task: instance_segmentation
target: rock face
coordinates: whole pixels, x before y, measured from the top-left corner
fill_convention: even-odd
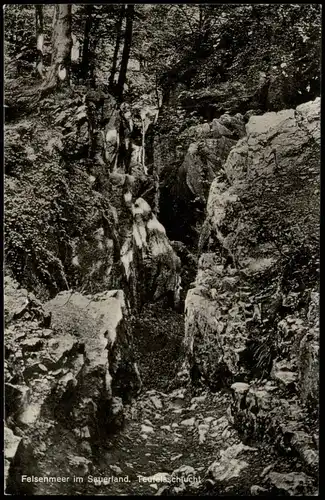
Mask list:
[[[179,260],[170,245],[163,226],[159,223],[147,202],[137,196],[147,182],[152,188],[145,162],[145,135],[150,124],[156,120],[157,110],[149,108],[131,110],[125,103],[119,109],[114,99],[99,91],[87,95],[86,104],[79,113],[88,124],[89,143],[93,144],[95,158],[89,179],[90,184],[103,193],[105,200],[100,201],[104,209],[95,211],[92,230],[72,239],[72,253],[68,267],[70,272],[78,277],[80,284],[93,291],[123,288],[132,307],[139,308],[149,297],[155,300],[168,297],[171,302],[177,303],[179,299]],[[127,156],[130,149],[130,165],[122,164],[118,156],[122,152]],[[131,138],[132,133],[137,138],[136,130],[141,134],[141,147]],[[102,109],[102,120],[98,122],[98,107]],[[101,129],[94,136],[93,127]]]
[[[188,148],[182,165],[178,174],[178,179],[180,183],[185,179],[186,185],[194,197],[199,197],[203,202],[207,201],[210,185],[216,174],[220,169],[227,158],[230,150],[236,143],[239,138],[245,135],[245,131],[243,117],[239,114],[233,117],[227,114],[225,114],[209,123],[191,127],[183,132],[182,137],[185,143],[189,140],[192,140]]]
[[[132,233],[127,236],[121,249],[121,258],[130,289],[134,291],[132,295],[132,301],[136,306],[140,306],[150,299],[155,301],[165,297],[170,300],[170,305],[179,303],[180,281],[179,275],[180,269],[180,260],[176,255],[167,238],[165,229],[152,212],[150,207],[144,199],[138,198],[131,207],[133,220]]]
[[[17,464],[22,462],[18,452],[26,455],[29,446],[32,450],[29,454],[37,456],[45,452],[53,430],[60,433],[59,428],[70,431],[79,445],[83,442],[92,443],[113,431],[123,423],[123,403],[140,390],[141,382],[133,351],[132,338],[127,321],[127,311],[123,291],[117,290],[86,296],[79,293],[62,292],[44,306],[37,304],[38,321],[31,318],[32,307],[22,310],[21,306],[27,294],[9,278],[5,278],[6,292],[5,310],[8,320],[6,324],[6,349],[5,382],[6,402],[5,417],[8,428],[6,443],[6,460],[15,461],[9,472],[13,489],[15,482],[13,478],[19,468]],[[19,319],[13,320],[9,313],[15,303],[19,308]],[[42,325],[46,317],[51,317],[51,324],[46,329]]]
[[[99,88],[93,91],[79,88],[66,106],[66,101],[58,102],[53,95],[46,104],[51,111],[51,125],[46,127],[32,116],[8,126],[6,133],[6,213],[7,264],[16,280],[44,300],[55,297],[59,291],[76,288],[93,294],[111,289],[122,289],[132,307],[140,307],[147,297],[177,299],[179,283],[178,274],[178,260],[169,243],[163,228],[158,222],[148,203],[154,208],[154,191],[158,184],[146,165],[146,133],[156,120],[157,110],[148,106],[135,110],[124,103],[120,107],[111,96]],[[38,168],[40,158],[44,160]],[[37,184],[37,193],[33,190]]]
[[[266,322],[277,328],[280,321],[298,308],[307,323],[307,311],[311,295],[317,283],[319,192],[319,99],[294,109],[251,118],[246,126],[247,136],[239,141],[231,151],[224,167],[226,181],[217,176],[211,186],[207,208],[207,216],[200,238],[201,255],[195,286],[187,295],[187,332],[185,341],[187,349],[201,366],[201,375],[211,380],[201,356],[196,356],[198,345],[197,336],[201,337],[200,345],[211,342],[219,355],[217,365],[224,364],[229,373],[235,375],[247,371],[248,359],[244,360],[247,343],[253,337],[252,333],[258,324],[259,333]],[[303,290],[304,269],[310,265],[308,280]],[[308,362],[312,365],[312,355],[309,350]],[[210,349],[204,350],[208,357]]]
[[[177,305],[179,301],[180,285],[180,261],[170,244],[165,229],[157,219],[147,202],[140,197],[134,201],[132,191],[135,180],[132,176],[116,173],[111,176],[116,185],[111,193],[115,208],[111,212],[112,218],[96,229],[92,235],[85,240],[84,238],[75,240],[75,252],[72,260],[72,264],[88,283],[93,283],[96,287],[109,289],[118,287],[122,287],[131,306],[136,309],[140,308],[145,302],[165,299],[172,305]]]
[[[80,283],[84,283],[87,287],[96,290],[123,288],[130,305],[137,309],[149,300],[168,299],[172,305],[178,303],[180,280],[179,276],[180,262],[169,242],[164,228],[157,219],[147,202],[142,198],[133,199],[137,181],[135,177],[118,171],[111,173],[109,179],[108,194],[110,201],[105,214],[97,218],[93,231],[86,237],[78,237],[73,240],[73,252],[71,256],[70,267],[80,278]]]
[[[128,315],[123,292],[119,290],[112,290],[90,296],[85,296],[79,293],[62,292],[44,306],[45,311],[50,311],[52,318],[52,328],[61,332],[65,332],[64,339],[76,335],[79,343],[84,345],[84,365],[82,369],[82,374],[78,375],[82,384],[76,388],[81,407],[85,399],[89,398],[89,390],[93,392],[93,400],[97,406],[105,400],[110,403],[112,397],[126,397],[130,394],[137,392],[141,386],[137,366],[133,359],[133,352],[132,335],[128,326],[127,319]]]
[[[199,247],[201,254],[194,288],[189,290],[186,300],[186,331],[183,345],[184,357],[179,376],[183,380],[194,374],[213,388],[238,381],[248,383],[236,388],[233,412],[235,422],[251,436],[275,435],[281,423],[285,427],[284,434],[278,433],[278,440],[285,435],[284,446],[288,448],[288,439],[298,455],[303,456],[309,472],[316,469],[316,447],[307,438],[306,417],[302,402],[313,416],[317,406],[318,382],[318,352],[319,192],[319,178],[320,100],[316,99],[295,109],[251,117],[246,126],[246,134],[230,152],[221,175],[217,175],[211,186],[207,207],[207,216],[201,232]],[[281,418],[278,404],[282,408],[287,417]],[[254,378],[265,381],[256,385]]]
[[[218,119],[185,127],[186,123],[181,115],[178,119],[177,124],[171,129],[173,122],[167,124],[167,130],[163,129],[164,116],[160,119],[162,124],[157,131],[155,142],[154,155],[155,165],[161,180],[160,199],[160,217],[163,224],[168,227],[169,233],[173,239],[190,243],[195,235],[194,225],[203,223],[204,209],[212,180],[220,170],[226,160],[230,150],[245,133],[243,116],[239,114],[232,116],[225,114]],[[171,112],[168,107],[168,118]]]

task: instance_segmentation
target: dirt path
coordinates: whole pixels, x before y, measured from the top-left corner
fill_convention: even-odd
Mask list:
[[[181,389],[168,394],[152,390],[143,393],[140,398],[127,408],[124,429],[109,442],[92,449],[92,455],[86,454],[84,449],[78,449],[75,438],[71,432],[59,433],[58,429],[53,429],[53,440],[42,460],[42,471],[52,476],[70,476],[69,482],[65,484],[38,485],[37,495],[44,494],[103,495],[108,496],[139,495],[198,496],[203,495],[242,496],[279,494],[275,489],[261,489],[267,484],[266,473],[270,470],[286,475],[294,469],[298,470],[298,465],[291,459],[273,454],[269,448],[253,445],[247,446],[240,439],[237,433],[229,423],[227,413],[230,398],[228,394],[203,392],[194,396]],[[68,456],[73,457],[69,474],[66,467]],[[73,474],[82,478],[82,483],[73,482]]]
[[[266,467],[277,462],[282,471],[288,470],[288,463],[257,447],[247,447],[241,441],[237,433],[229,424],[226,413],[229,402],[229,395],[204,392],[193,398],[183,390],[174,391],[168,395],[151,390],[143,394],[141,398],[128,409],[125,428],[111,443],[109,447],[99,449],[90,476],[100,478],[95,484],[89,483],[77,486],[81,494],[114,495],[179,495],[186,494],[251,495],[251,486],[262,484],[261,474]],[[99,483],[107,478],[107,484]],[[152,480],[143,480],[142,476]],[[215,462],[215,466],[209,467]]]

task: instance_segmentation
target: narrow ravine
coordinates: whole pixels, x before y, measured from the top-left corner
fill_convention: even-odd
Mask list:
[[[79,459],[79,466],[75,469],[83,479],[82,483],[56,484],[48,485],[38,488],[38,494],[115,495],[202,495],[248,495],[265,494],[266,490],[261,485],[271,466],[284,474],[290,471],[294,461],[280,456],[256,443],[244,444],[229,421],[229,406],[231,402],[231,394],[225,390],[214,394],[201,387],[196,389],[192,387],[163,392],[154,388],[147,390],[145,386],[141,395],[126,408],[123,429],[104,443],[92,447],[92,460]],[[46,463],[52,475],[60,477],[66,474],[66,457],[76,453],[75,440],[70,432],[65,429],[54,428],[49,438],[53,442],[43,459],[43,471]],[[158,369],[154,382],[148,377],[148,386],[162,385],[162,380],[170,380],[170,368],[167,363]],[[149,356],[146,367],[149,373],[153,373],[157,364],[157,357]],[[157,347],[157,356],[166,349]]]
[[[9,495],[142,496],[317,496],[319,467],[319,338],[320,88],[320,9],[318,5],[196,5],[156,4],[86,5],[82,4],[34,5],[7,5],[5,9],[5,209],[4,330],[5,384],[4,451],[5,493]]]

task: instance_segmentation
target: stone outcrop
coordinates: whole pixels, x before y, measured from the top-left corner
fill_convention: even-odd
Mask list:
[[[155,190],[158,184],[146,166],[146,133],[156,120],[157,114],[155,107],[144,104],[140,109],[134,109],[126,104],[119,106],[113,97],[101,88],[87,91],[84,87],[79,87],[73,95],[67,91],[63,104],[52,97],[44,102],[44,108],[49,111],[50,125],[46,128],[42,121],[35,123],[32,117],[8,125],[6,132],[6,214],[7,264],[17,281],[43,299],[53,298],[59,291],[76,288],[93,294],[108,289],[124,289],[128,301],[138,290],[129,291],[120,249],[129,251],[134,226],[141,224],[139,213],[135,216],[132,208],[138,198],[142,197],[154,207]],[[165,236],[168,255],[163,256],[163,275],[170,266],[171,281],[178,282],[174,271],[176,257],[168,246],[168,241]],[[162,292],[163,284],[148,286],[148,293],[155,295],[156,287]],[[146,228],[146,238],[153,242],[155,231]],[[166,290],[167,295],[176,284],[169,283]],[[154,262],[153,267],[159,281],[159,273]],[[131,243],[134,255],[136,244]],[[151,258],[149,253],[146,257],[147,264]],[[31,198],[33,202],[29,204],[24,201]],[[154,277],[148,276],[146,285]],[[36,183],[37,194],[33,191]],[[148,271],[137,270],[141,274]]]
[[[81,133],[82,124],[86,125],[89,147],[94,158],[90,170],[89,185],[102,194],[98,202],[102,209],[94,208],[93,227],[83,234],[71,238],[69,260],[65,265],[70,275],[76,277],[78,287],[95,292],[111,289],[122,288],[131,307],[140,308],[150,298],[157,300],[168,297],[169,302],[177,304],[179,299],[179,260],[170,245],[164,228],[159,222],[148,203],[139,194],[146,196],[145,186],[149,185],[149,192],[154,187],[146,166],[145,149],[145,135],[149,127],[157,118],[157,108],[148,105],[141,108],[131,108],[125,103],[119,108],[112,97],[99,90],[88,93],[85,102],[73,117],[73,126]],[[130,165],[121,164],[118,157],[119,153],[123,157],[130,155]],[[137,144],[140,133],[141,145]],[[98,197],[98,193],[94,193],[94,198]]]
[[[93,234],[85,238],[75,238],[74,243],[74,252],[71,263],[77,272],[82,276],[85,283],[92,286],[96,289],[103,289],[122,288],[131,307],[137,309],[150,300],[168,300],[171,305],[177,305],[179,301],[180,285],[180,261],[169,242],[165,229],[155,216],[147,202],[142,197],[134,200],[133,195],[135,180],[133,176],[116,172],[111,175],[110,199],[113,204],[103,217],[99,219]]]
[[[198,344],[208,357],[210,348],[204,349],[204,341],[208,347],[210,341],[218,353],[216,366],[223,364],[233,377],[250,371],[249,360],[245,358],[248,342],[252,340],[254,330],[262,331],[265,325],[281,330],[280,320],[290,316],[291,311],[299,310],[298,316],[307,321],[307,308],[317,281],[318,257],[319,153],[319,99],[307,105],[301,105],[297,109],[251,117],[246,127],[247,136],[239,141],[231,151],[224,167],[225,180],[217,176],[211,186],[207,208],[207,217],[200,236],[200,246],[201,254],[195,286],[188,293],[186,305],[187,334],[185,342],[198,364],[204,364],[200,355],[196,355]],[[312,349],[309,345],[305,363],[312,365]],[[205,368],[201,366],[202,376],[211,379]],[[304,277],[308,280],[303,290]],[[310,270],[304,270],[308,262]],[[305,338],[300,349],[304,347]]]
[[[204,209],[212,180],[222,168],[231,149],[245,133],[244,120],[241,114],[233,116],[224,113],[219,119],[215,118],[210,122],[195,124],[185,127],[184,117],[178,116],[177,123],[172,130],[173,122],[167,124],[167,130],[163,129],[164,115],[161,119],[161,123],[156,132],[154,157],[155,165],[161,180],[160,199],[160,218],[165,227],[168,223],[169,232],[174,239],[180,239],[189,243],[195,234],[194,225],[203,223]],[[168,117],[171,112],[168,108]]]
[[[319,228],[319,179],[320,99],[289,110],[250,117],[246,127],[246,134],[230,152],[223,169],[223,176],[217,175],[211,186],[207,207],[207,216],[201,232],[199,246],[201,255],[194,287],[189,290],[186,300],[186,331],[183,344],[184,356],[179,378],[184,381],[194,376],[214,388],[234,383],[234,403],[232,411],[234,423],[249,437],[267,439],[299,457],[310,475],[317,473],[317,430],[314,440],[308,436],[315,423],[318,395],[318,357],[319,329],[318,318]]]
[[[119,290],[113,290],[93,295],[83,295],[72,291],[62,292],[43,306],[39,302],[37,319],[31,317],[31,310],[25,306],[27,292],[16,285],[11,278],[6,278],[5,312],[7,317],[6,330],[5,391],[6,397],[5,420],[9,428],[6,435],[6,464],[12,491],[23,455],[33,459],[42,456],[54,435],[62,429],[71,433],[78,446],[92,446],[98,439],[113,432],[123,424],[123,402],[127,401],[141,389],[140,375],[134,358],[132,338],[127,319],[128,314],[123,292]],[[51,323],[44,327],[44,318],[50,318]],[[14,309],[16,316],[10,314]]]
[[[178,182],[182,182],[184,178],[186,185],[191,192],[193,196],[201,198],[203,202],[207,201],[210,185],[216,174],[222,167],[228,156],[230,149],[236,144],[237,140],[245,135],[245,131],[243,117],[239,114],[232,116],[226,114],[217,119],[213,119],[212,122],[205,122],[200,125],[188,127],[180,136],[180,140],[185,146],[190,142],[186,152],[185,157],[178,174]]]

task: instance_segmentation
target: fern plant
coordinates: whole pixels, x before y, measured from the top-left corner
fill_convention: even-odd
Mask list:
[[[272,328],[267,334],[257,340],[255,344],[252,349],[253,363],[253,369],[258,376],[262,379],[269,375],[271,371],[272,367],[272,362],[276,356],[277,350],[277,340],[276,333]]]

